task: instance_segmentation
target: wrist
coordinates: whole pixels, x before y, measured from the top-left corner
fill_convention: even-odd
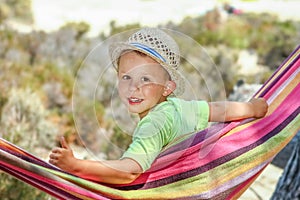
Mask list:
[[[73,160],[69,162],[73,164],[70,164],[70,167],[68,171],[73,174],[79,175],[80,173],[81,175],[81,171],[85,171],[81,168],[83,167],[82,164],[81,160],[76,158],[73,158]]]
[[[255,106],[252,101],[249,101],[248,103],[250,116],[248,117],[255,117],[256,116],[255,111]]]

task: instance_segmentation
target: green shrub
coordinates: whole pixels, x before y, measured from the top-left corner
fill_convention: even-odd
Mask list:
[[[2,115],[0,123],[1,127],[1,136],[11,142],[19,146],[41,158],[45,159],[49,151],[54,145],[54,139],[57,133],[57,129],[52,123],[47,120],[47,113],[38,95],[29,89],[24,90],[22,89],[12,89],[4,106],[2,111]],[[50,196],[41,191],[37,190],[30,186],[5,174],[0,172],[0,199],[49,199]]]

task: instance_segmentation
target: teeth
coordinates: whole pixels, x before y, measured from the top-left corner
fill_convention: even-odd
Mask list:
[[[130,98],[130,101],[135,102],[140,102],[141,100],[137,98]]]

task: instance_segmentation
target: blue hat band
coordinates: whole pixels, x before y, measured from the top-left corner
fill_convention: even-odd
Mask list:
[[[130,45],[133,45],[135,47],[148,53],[156,58],[157,58],[163,62],[166,63],[166,61],[158,52],[151,48],[143,44],[139,43],[130,43]]]

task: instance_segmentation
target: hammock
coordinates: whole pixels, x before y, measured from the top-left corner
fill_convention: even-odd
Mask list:
[[[269,104],[269,111],[266,117],[259,119],[250,119],[226,123],[218,123],[207,129],[191,135],[167,147],[159,156],[153,164],[150,170],[144,173],[132,183],[124,185],[107,185],[83,179],[63,171],[8,142],[0,138],[0,169],[21,180],[60,199],[237,199],[251,184],[271,161],[274,157],[294,136],[299,131],[300,123],[300,83],[300,46],[298,46],[254,96],[266,98]]]

